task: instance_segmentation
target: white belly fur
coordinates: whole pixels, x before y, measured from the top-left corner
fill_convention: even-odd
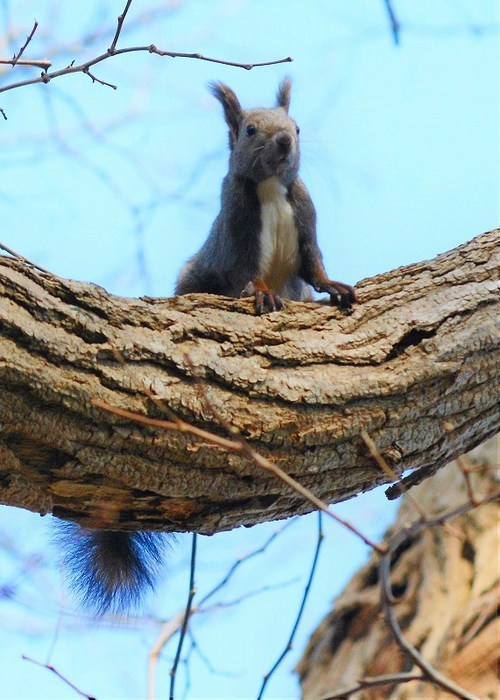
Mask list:
[[[259,275],[274,293],[282,294],[288,280],[296,276],[299,264],[298,245],[298,234],[295,224],[292,208],[286,197],[286,188],[276,176],[271,176],[257,185],[257,194],[260,199],[262,227],[260,235],[260,256]]]

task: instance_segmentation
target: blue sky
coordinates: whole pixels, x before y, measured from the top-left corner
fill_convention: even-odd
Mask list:
[[[302,129],[302,175],[316,203],[320,244],[330,276],[349,282],[436,255],[499,224],[498,134],[498,2],[494,0],[394,0],[402,28],[400,48],[393,45],[382,0],[314,0],[309,3],[274,0],[195,0],[171,3],[171,11],[134,25],[137,16],[161,3],[134,1],[120,45],[150,44],[175,51],[193,51],[243,63],[293,56],[293,63],[248,71],[204,62],[136,54],[110,59],[94,69],[97,76],[119,86],[115,91],[77,75],[0,94],[9,121],[0,120],[0,241],[59,275],[94,282],[119,295],[170,295],[179,266],[201,245],[218,210],[219,186],[227,168],[226,129],[219,106],[205,88],[211,79],[228,82],[246,107],[271,105],[279,80],[287,73],[294,79],[291,113]],[[125,626],[103,623],[97,628],[87,617],[69,612],[49,538],[47,518],[5,508],[0,510],[0,533],[24,554],[21,560],[7,550],[0,556],[6,582],[17,576],[21,562],[36,552],[43,553],[43,563],[28,566],[11,601],[0,599],[0,698],[72,698],[73,691],[48,672],[20,660],[22,654],[50,661],[75,684],[102,700],[145,697],[146,657],[160,626],[152,619]],[[192,660],[189,697],[255,698],[261,676],[269,669],[286,641],[307,575],[315,541],[316,519],[310,516],[292,524],[266,553],[241,571],[223,596],[227,601],[268,586],[280,586],[196,620],[195,636],[213,666],[237,675],[215,675],[198,656]],[[110,42],[122,1],[84,3],[0,2],[0,26],[16,34],[13,44],[2,42],[2,51],[8,58],[24,41],[36,17],[40,26],[26,56],[52,57],[56,68],[102,53]],[[299,697],[291,670],[314,627],[328,610],[330,602],[367,555],[366,548],[340,529],[325,523],[326,538],[315,583],[293,654],[270,684],[266,698]],[[260,545],[279,524],[274,523],[201,540],[199,593],[220,577],[236,557]],[[163,620],[183,606],[190,544],[187,536],[173,549],[168,572],[148,613]],[[394,510],[377,491],[336,507],[374,537],[381,535]],[[165,697],[171,647],[162,664],[157,697]],[[0,71],[0,85],[33,73]],[[97,27],[107,30],[101,40],[78,41]]]

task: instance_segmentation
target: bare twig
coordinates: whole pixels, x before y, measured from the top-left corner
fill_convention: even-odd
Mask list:
[[[432,519],[428,519],[422,524],[420,528],[415,527],[420,523],[412,524],[411,528],[416,528],[417,533],[422,526],[431,527],[441,525],[454,518],[469,512],[471,510],[488,503],[500,500],[500,492],[496,492],[482,498],[480,502],[474,503],[468,502],[452,510],[442,514]],[[413,532],[408,536],[413,536]]]
[[[254,68],[284,63],[294,60],[290,57],[259,63],[239,63],[211,57],[205,56],[199,53],[186,53],[166,51],[158,49],[155,45],[151,44],[146,46],[139,46],[117,49],[111,55],[108,51],[92,59],[81,64],[76,65],[73,63],[62,69],[49,72],[44,72],[41,76],[13,83],[0,87],[0,93],[26,86],[41,83],[47,84],[52,80],[59,77],[80,72],[87,73],[91,67],[108,59],[112,56],[129,53],[138,52],[148,52],[163,57],[192,59],[215,63],[250,70]]]
[[[167,56],[173,58],[179,57],[200,60],[235,67],[241,68],[248,71],[254,68],[280,64],[293,61],[293,58],[289,56],[287,57],[270,61],[255,63],[241,63],[208,57],[198,53],[187,53],[164,51],[159,49],[153,45],[147,48],[150,53],[154,53],[160,56]],[[134,51],[138,49],[126,49],[124,51]]]
[[[380,452],[376,444],[367,431],[362,428],[360,435],[367,447],[371,455],[377,463],[380,468],[394,481],[395,481],[401,492],[405,497],[408,503],[411,503],[414,508],[420,516],[422,522],[427,519],[427,514],[420,504],[408,489],[403,481],[396,473],[384,458]],[[456,537],[460,535],[452,527],[449,523],[443,523],[443,527],[451,534]]]
[[[124,10],[118,18],[117,23],[117,28],[112,42],[108,50],[111,55],[114,54],[116,47],[123,25],[126,15],[130,7],[132,0],[127,0]]]
[[[317,542],[308,580],[306,584],[297,616],[290,635],[286,645],[282,652],[268,673],[264,676],[257,700],[261,700],[265,691],[268,681],[277,669],[287,654],[291,651],[296,632],[298,628],[307,601],[319,558],[320,548],[324,538],[322,527],[322,514],[320,510],[318,513],[318,529]]]
[[[18,62],[28,45],[31,41],[35,33],[38,26],[38,22],[36,20],[33,27],[24,44],[16,55],[12,58],[12,67],[14,67]]]
[[[401,26],[398,20],[392,5],[392,0],[384,0],[386,10],[389,20],[395,46],[400,44],[400,34]]]
[[[236,597],[229,600],[221,601],[205,608],[201,610],[198,605],[195,612],[206,613],[212,610],[217,610],[226,609],[240,605],[243,602],[267,592],[285,588],[297,582],[298,578],[296,577],[285,581],[273,584],[264,585],[254,589],[252,589]]]
[[[26,59],[17,59],[14,58],[10,59],[0,59],[0,64],[5,65],[11,65],[38,67],[46,70],[51,67],[52,63],[50,60]]]
[[[162,627],[161,631],[152,648],[149,655],[148,674],[148,700],[154,700],[154,684],[155,672],[158,659],[161,652],[164,647],[168,642],[182,627],[185,617],[185,609],[183,609],[168,620]]]
[[[169,700],[174,700],[174,695],[176,675],[181,655],[183,643],[186,636],[189,620],[192,610],[192,602],[196,591],[194,582],[196,565],[196,553],[197,535],[193,532],[192,539],[191,564],[190,569],[189,591],[180,635],[176,653],[172,667],[170,671],[170,681]]]
[[[417,522],[395,534],[389,541],[389,550],[381,559],[379,565],[382,607],[387,622],[398,645],[413,661],[422,671],[426,679],[462,700],[480,700],[477,696],[460,687],[435,669],[431,664],[427,662],[413,645],[404,637],[395,613],[394,606],[395,599],[392,592],[390,576],[391,559],[395,551],[405,542],[426,527],[430,526],[434,521]],[[453,515],[449,513],[439,517],[439,525],[444,519],[449,519]],[[468,503],[465,509],[469,510],[472,506]]]
[[[190,651],[188,654],[189,658],[191,651],[196,652],[201,660],[204,664],[209,672],[215,675],[223,676],[229,678],[235,678],[239,676],[238,672],[234,672],[223,670],[219,668],[214,667],[207,655],[201,650],[200,646],[197,641],[194,637],[192,630],[188,630],[188,635],[191,645]]]
[[[239,567],[254,557],[265,552],[274,540],[288,527],[293,523],[296,522],[295,518],[291,518],[280,528],[274,531],[261,547],[252,551],[248,554],[237,559],[231,566],[220,582],[216,584],[213,588],[200,599],[197,607],[200,608],[211,598],[225,586],[233,576]]]
[[[370,539],[357,528],[350,523],[331,511],[326,503],[317,497],[308,489],[291,477],[279,467],[261,455],[243,440],[236,440],[234,444],[238,445],[238,450],[246,454],[259,466],[273,474],[288,485],[312,504],[318,509],[360,538],[365,543],[380,554],[384,552],[384,546],[376,543]]]
[[[61,674],[53,665],[49,664],[45,664],[37,661],[23,654],[22,659],[26,660],[42,668],[46,668],[53,673],[77,693],[88,700],[96,700],[95,697],[85,693],[76,686]]]
[[[366,430],[362,428],[360,435],[371,455],[381,469],[392,479],[398,483],[402,493],[404,493],[407,499],[414,507],[421,517],[421,518],[425,519],[426,515],[425,511],[408,490],[402,481],[396,473],[383,457],[374,441]]]
[[[98,83],[102,85],[107,86],[115,90],[117,90],[117,85],[112,84],[97,77],[91,73],[89,69],[87,69],[82,72],[87,75],[91,78],[91,79],[93,83]]]
[[[13,257],[27,265],[47,274],[52,275],[49,271],[35,263],[32,262],[20,254],[14,251],[3,243],[0,243],[0,249],[3,250]],[[5,120],[6,118],[4,114]]]
[[[166,420],[151,418],[128,410],[113,406],[99,399],[93,399],[92,404],[96,407],[113,414],[151,427],[188,433],[232,451],[237,451],[233,441],[214,434],[185,422],[180,419],[170,421]]]
[[[367,677],[361,678],[357,684],[340,690],[321,699],[322,700],[345,700],[355,693],[369,688],[378,687],[386,685],[396,685],[413,681],[424,680],[423,674],[411,673],[400,673],[384,675],[373,677]]]
[[[485,599],[486,604],[484,608],[479,614],[473,623],[467,631],[460,639],[460,646],[462,648],[474,638],[482,628],[486,620],[497,615],[498,607],[498,598],[497,591],[493,591],[492,595]]]
[[[449,433],[452,440],[455,444],[455,461],[463,476],[469,500],[472,505],[478,505],[479,502],[474,493],[472,482],[470,476],[471,471],[473,471],[466,463],[465,459],[460,455],[456,445],[455,429],[452,423],[447,420],[444,424],[445,430]]]
[[[310,503],[357,536],[366,544],[381,555],[386,551],[384,545],[377,544],[365,535],[353,525],[331,511],[326,503],[315,496],[312,492],[297,481],[278,466],[261,455],[243,440],[241,438],[229,439],[220,436],[192,425],[178,418],[172,421],[151,418],[123,409],[113,406],[99,399],[94,399],[91,403],[95,406],[111,413],[152,427],[188,433],[224,448],[232,452],[246,455],[259,466],[269,472],[288,485]]]
[[[3,116],[4,120],[7,120],[7,117],[5,112],[3,108],[0,108],[0,114]]]

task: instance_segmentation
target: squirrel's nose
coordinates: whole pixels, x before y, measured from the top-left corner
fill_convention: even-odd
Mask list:
[[[286,154],[290,151],[292,144],[292,139],[291,135],[287,132],[280,132],[276,137],[276,143],[282,153]]]

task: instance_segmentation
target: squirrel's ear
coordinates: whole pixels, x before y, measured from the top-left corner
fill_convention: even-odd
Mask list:
[[[234,92],[226,85],[220,82],[214,82],[209,85],[210,91],[219,101],[222,105],[224,110],[225,118],[230,130],[229,139],[231,149],[237,139],[242,118],[242,109],[238,99]]]
[[[281,83],[278,90],[276,104],[277,107],[282,107],[288,114],[290,104],[292,83],[289,77],[285,77]]]

